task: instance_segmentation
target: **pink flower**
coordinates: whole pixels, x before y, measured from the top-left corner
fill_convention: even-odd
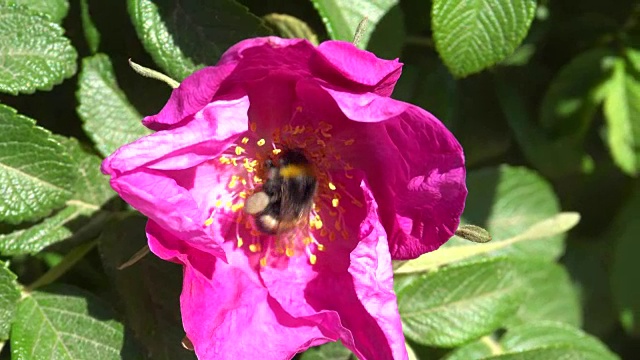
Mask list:
[[[145,118],[142,123],[157,132],[119,149],[103,162],[103,171],[111,176],[111,184],[121,197],[148,217],[147,233],[151,250],[161,258],[184,264],[184,283],[181,301],[184,328],[200,359],[242,359],[255,356],[265,359],[287,359],[312,346],[339,339],[361,359],[403,359],[407,357],[393,286],[392,259],[410,259],[437,248],[451,237],[458,225],[466,195],[463,151],[453,136],[434,116],[415,106],[389,98],[402,69],[400,62],[380,59],[345,42],[329,41],[315,47],[306,41],[270,37],[246,40],[228,49],[216,66],[204,68],[185,79],[159,114]],[[267,193],[267,186],[278,185],[268,198],[270,215],[283,213],[292,200],[275,200],[285,175],[279,161],[294,153],[302,158],[291,177],[304,172],[312,181],[309,205],[292,214],[301,216],[300,221],[287,221],[271,216],[273,236],[262,226],[261,213],[243,211],[246,199],[256,192]]]

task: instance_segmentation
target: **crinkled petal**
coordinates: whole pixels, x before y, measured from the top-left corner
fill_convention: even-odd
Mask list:
[[[221,84],[234,68],[235,64],[231,63],[224,65],[204,68],[195,72],[183,80],[179,87],[173,90],[170,98],[161,111],[156,115],[148,116],[143,119],[143,124],[149,128],[156,131],[166,129],[180,122],[199,111],[212,101]]]
[[[393,285],[393,270],[384,230],[376,220],[375,205],[368,194],[368,213],[365,218],[356,215],[362,224],[348,224],[354,236],[347,239],[340,238],[326,244],[326,250],[319,254],[316,265],[311,265],[307,257],[301,256],[291,258],[287,268],[266,267],[261,269],[261,276],[271,295],[289,312],[294,316],[301,317],[319,313],[334,313],[339,317],[339,321],[327,321],[319,325],[327,332],[338,334],[343,343],[361,359],[406,359],[407,355]],[[354,208],[345,210],[351,213],[362,214],[362,209]],[[366,187],[363,183],[360,194],[367,194]],[[349,222],[355,222],[353,216]]]
[[[322,314],[299,318],[291,316],[286,309],[272,298],[260,280],[256,271],[244,252],[227,245],[228,263],[220,261],[206,253],[185,249],[181,241],[151,222],[147,228],[151,250],[160,256],[184,264],[184,283],[181,298],[181,305],[183,324],[188,337],[194,345],[196,354],[200,360],[246,359],[253,357],[278,360],[291,358],[297,353],[335,339],[324,334],[317,325],[324,321]]]
[[[341,154],[342,162],[335,162],[335,165],[362,170],[379,206],[380,220],[389,236],[389,246],[393,259],[410,259],[436,249],[450,238],[457,228],[466,197],[464,155],[461,146],[445,126],[431,114],[411,104],[401,103],[396,110],[388,112],[383,106],[365,109],[345,100],[341,108],[338,96],[309,81],[299,81],[296,88],[296,95],[304,110],[297,115],[296,124],[306,123],[318,127],[319,120],[327,122],[333,127],[332,140],[326,145]],[[362,113],[373,117],[378,122],[361,122]],[[386,113],[392,114],[404,107],[403,112],[385,119]],[[378,101],[385,102],[392,99],[377,97]]]
[[[247,39],[239,42],[228,49],[221,57],[217,65],[232,63],[236,62],[243,58],[243,51],[246,49],[258,47],[262,46],[266,44],[272,47],[283,47],[295,45],[301,42],[307,42],[303,39],[286,39],[272,36],[270,37],[263,37]]]
[[[355,121],[364,122],[376,122],[383,121],[398,115],[406,111],[410,104],[387,97],[382,96],[374,93],[363,93],[359,94],[336,90],[323,85],[323,89],[328,92],[348,119]]]
[[[239,99],[230,101],[219,101],[209,104],[196,114],[192,120],[174,129],[161,131],[144,137],[130,144],[123,146],[104,160],[102,166],[102,172],[114,176],[127,172],[146,165],[156,169],[171,169],[176,170],[191,167],[216,156],[229,147],[238,135],[247,130],[248,122],[247,114],[249,103],[247,96]]]
[[[373,87],[372,92],[382,96],[390,96],[397,81],[401,74],[402,63],[397,60],[385,60],[376,57],[373,53],[359,49],[349,42],[341,41],[325,41],[318,46],[317,50],[333,67],[339,71],[342,76],[354,82]]]

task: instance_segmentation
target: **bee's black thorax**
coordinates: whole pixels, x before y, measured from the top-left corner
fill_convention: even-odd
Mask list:
[[[269,234],[275,234],[294,227],[299,220],[311,210],[317,186],[317,181],[313,173],[312,166],[301,151],[295,150],[284,150],[276,165],[273,160],[267,160],[265,164],[266,170],[266,178],[262,190],[269,198],[269,203],[263,211],[256,215],[256,223],[259,230]]]

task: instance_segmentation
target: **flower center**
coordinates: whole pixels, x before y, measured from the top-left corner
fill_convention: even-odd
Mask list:
[[[341,174],[345,180],[353,179],[353,167],[343,160],[337,148],[352,145],[355,139],[335,139],[332,134],[332,125],[321,122],[317,128],[286,125],[273,131],[270,139],[255,137],[255,123],[250,124],[250,131],[239,143],[231,147],[217,159],[225,173],[230,173],[226,194],[219,194],[211,213],[204,225],[212,225],[214,216],[232,216],[236,225],[235,234],[237,247],[247,247],[250,252],[263,254],[259,262],[263,267],[273,258],[306,254],[311,264],[316,264],[319,255],[332,242],[339,238],[348,239],[350,235],[345,225],[345,207],[342,201],[348,201],[359,208],[364,206],[341,183],[332,179],[332,174]]]

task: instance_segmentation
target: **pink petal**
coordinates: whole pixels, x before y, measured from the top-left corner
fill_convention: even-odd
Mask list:
[[[386,120],[393,117],[397,116],[406,111],[410,104],[387,97],[381,96],[374,93],[351,93],[347,91],[342,91],[323,86],[324,90],[329,93],[342,111],[346,117],[354,121],[367,122],[377,122]]]
[[[345,345],[361,359],[406,359],[407,355],[393,285],[393,271],[384,231],[376,220],[375,204],[369,195],[367,201],[360,199],[369,204],[369,214],[365,217],[354,215],[349,218],[350,227],[354,236],[350,239],[339,239],[326,244],[326,250],[318,254],[317,265],[311,265],[305,256],[291,257],[288,268],[262,267],[260,273],[265,285],[273,297],[293,316],[302,317],[320,313],[337,316],[339,320],[325,321],[319,325],[327,333],[337,334]],[[350,216],[354,213],[347,211]]]
[[[183,125],[170,130],[159,131],[120,148],[104,160],[102,166],[102,172],[114,176],[125,172],[132,171],[139,167],[152,163],[149,167],[157,169],[171,169],[175,170],[187,168],[217,156],[231,144],[239,134],[247,130],[248,119],[247,114],[249,103],[248,98],[244,97],[233,101],[219,101],[209,104],[196,114],[192,120]]]
[[[271,36],[273,37],[263,37],[247,39],[239,42],[228,49],[221,57],[218,63],[218,65],[226,64],[236,62],[243,58],[243,51],[246,49],[258,47],[262,46],[266,44],[272,47],[278,47],[280,48],[297,44],[301,42],[307,42],[303,39],[285,39]]]
[[[222,82],[231,72],[234,68],[236,64],[228,64],[223,66],[207,67],[195,72],[183,80],[179,87],[173,90],[170,98],[163,108],[157,115],[149,116],[143,119],[143,124],[153,130],[163,130],[182,121],[187,117],[196,113],[212,101]]]
[[[346,78],[357,83],[374,87],[373,92],[379,95],[387,97],[391,95],[394,86],[400,76],[402,65],[397,59],[393,60],[386,60],[378,58],[372,53],[356,48],[352,43],[343,41],[325,41],[317,47],[318,52]]]

